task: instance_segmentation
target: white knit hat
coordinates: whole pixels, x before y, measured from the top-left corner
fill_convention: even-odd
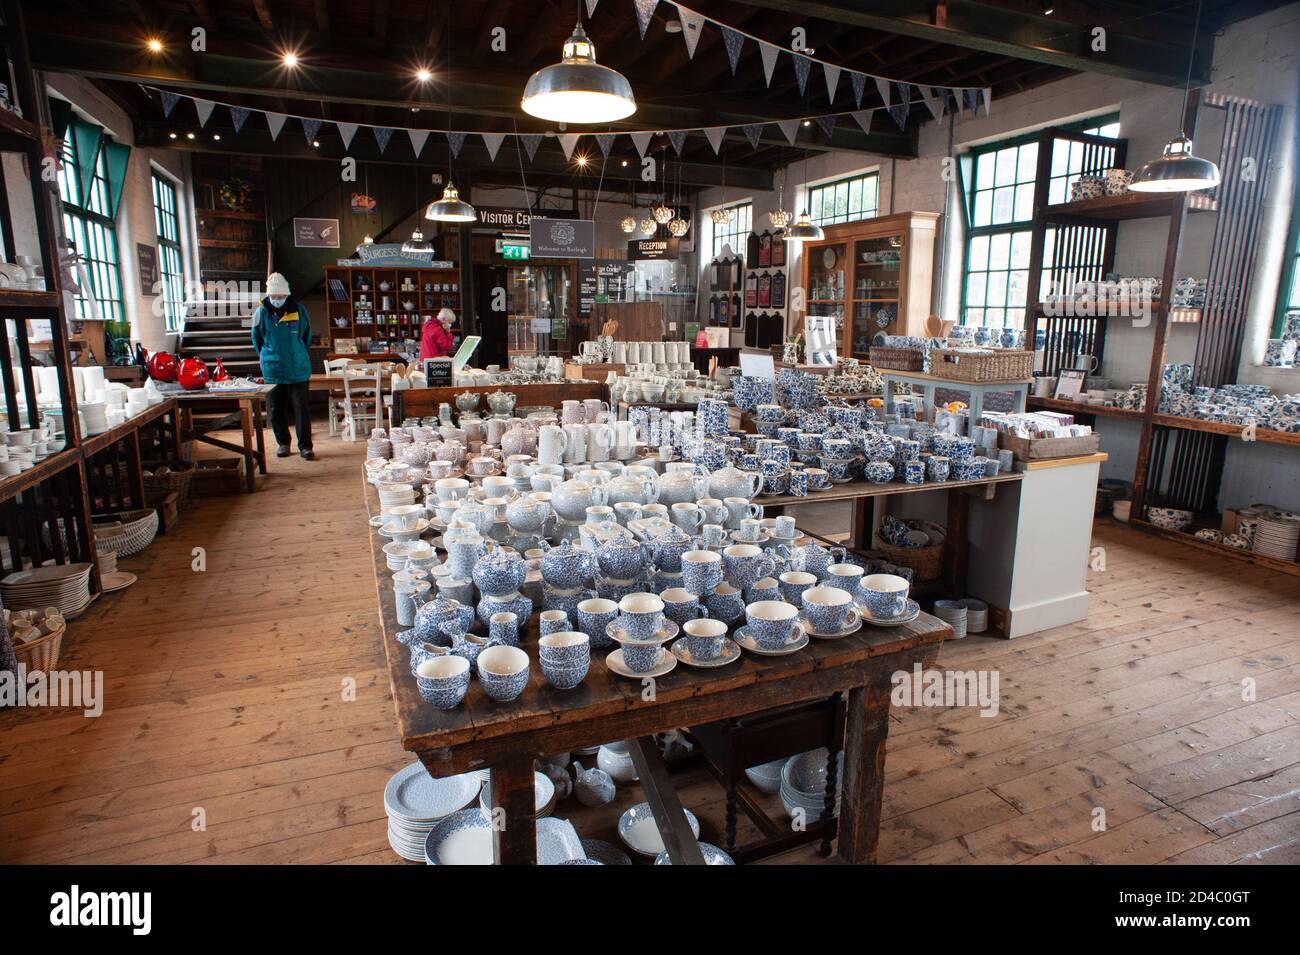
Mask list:
[[[286,296],[290,295],[290,288],[289,284],[283,275],[278,272],[274,272],[268,277],[266,283],[266,291],[269,296],[277,296],[281,295]]]

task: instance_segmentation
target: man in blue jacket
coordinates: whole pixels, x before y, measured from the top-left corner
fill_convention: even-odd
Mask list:
[[[272,428],[278,445],[277,457],[290,456],[289,409],[292,404],[300,456],[306,460],[313,460],[309,380],[311,373],[309,346],[312,334],[307,310],[290,294],[290,287],[283,275],[277,272],[270,275],[266,283],[267,294],[253,316],[252,342],[259,355],[264,380],[273,386],[268,395],[269,413]]]

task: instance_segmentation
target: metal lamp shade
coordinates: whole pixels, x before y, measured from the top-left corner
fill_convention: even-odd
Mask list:
[[[402,252],[415,253],[421,253],[432,252],[433,248],[431,243],[424,239],[423,233],[419,229],[415,229],[412,233],[411,237],[402,244]]]
[[[525,113],[550,121],[580,124],[606,123],[632,116],[637,107],[630,83],[623,75],[596,62],[594,44],[588,39],[580,23],[564,46],[561,61],[535,72],[527,82],[521,104]]]
[[[821,227],[811,222],[808,211],[803,211],[795,224],[786,228],[782,236],[785,241],[793,242],[816,241],[824,239],[824,232]]]
[[[1193,156],[1191,141],[1183,137],[1171,141],[1165,146],[1162,157],[1144,164],[1129,184],[1130,191],[1156,193],[1189,192],[1216,187],[1220,181],[1220,171],[1214,162]]]
[[[446,187],[442,197],[429,205],[426,211],[425,218],[430,220],[444,222],[471,222],[477,220],[477,215],[472,205],[460,199],[457,190],[454,185],[449,183]]]

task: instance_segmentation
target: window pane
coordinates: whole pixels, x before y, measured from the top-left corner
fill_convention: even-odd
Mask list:
[[[1029,221],[1033,216],[1034,183],[1017,185],[1015,192],[1014,212],[1013,217],[1015,221]]]
[[[1031,142],[1021,146],[1019,150],[1017,176],[1017,181],[1023,183],[1027,182],[1032,183],[1036,175],[1036,171],[1038,148],[1038,142]]]
[[[1032,233],[1028,231],[1014,233],[1012,237],[1010,263],[1012,268],[1023,269],[1027,268],[1029,263],[1030,249]]]
[[[986,270],[988,266],[989,239],[986,235],[970,239],[969,268],[972,272]]]
[[[968,275],[966,301],[970,304],[975,305],[985,301],[985,293],[987,273],[983,272],[972,272]]]
[[[1005,304],[1007,289],[1007,272],[990,272],[988,276],[988,281],[986,295],[986,303],[990,306],[1000,306]]]
[[[1010,185],[1015,181],[1016,159],[1016,149],[1008,149],[999,151],[996,155],[995,185],[1000,186]]]
[[[1009,187],[995,189],[993,204],[993,224],[1002,224],[1012,221],[1014,210],[1014,201],[1015,193],[1013,188]]]
[[[1015,271],[1010,274],[1007,285],[1007,304],[1023,307],[1026,303],[1027,271]]]
[[[994,166],[995,156],[991,152],[977,156],[976,165],[976,189],[981,190],[991,188],[994,184]]]
[[[990,237],[990,253],[989,258],[990,268],[1004,270],[1010,267],[1010,234],[1002,233]]]
[[[972,224],[977,227],[986,226],[992,224],[992,193],[988,191],[976,193],[974,209],[972,215]]]

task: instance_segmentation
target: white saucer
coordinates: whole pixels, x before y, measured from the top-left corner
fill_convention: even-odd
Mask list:
[[[622,650],[621,647],[606,656],[605,663],[611,673],[633,679],[640,679],[650,677],[655,678],[665,675],[673,670],[678,663],[678,659],[673,653],[663,650],[664,660],[650,671],[643,673],[636,673],[627,668],[623,661]]]
[[[894,618],[885,619],[872,617],[865,605],[865,600],[858,605],[863,621],[879,627],[890,627],[902,625],[916,620],[920,614],[919,604],[914,600],[908,599],[907,604],[907,609],[904,614]]]
[[[611,621],[606,627],[606,635],[619,643],[629,642],[638,643],[664,643],[679,635],[680,629],[674,621],[665,617],[663,626],[649,640],[644,640],[631,637],[623,629],[617,625],[617,620]]]
[[[138,579],[136,575],[122,571],[115,572],[101,576],[101,585],[104,592],[109,593],[124,589],[136,583]]]
[[[748,631],[748,627],[741,627],[733,635],[733,640],[743,648],[759,655],[770,656],[781,656],[791,654],[806,647],[809,642],[808,634],[800,627],[797,637],[780,648],[775,650],[763,649],[756,644]]]
[[[863,625],[863,612],[859,607],[859,618],[855,625],[834,633],[822,633],[814,630],[804,614],[800,613],[798,620],[810,636],[821,639],[839,639],[848,636],[861,630]]]
[[[705,668],[714,668],[727,665],[739,659],[741,655],[741,649],[739,645],[729,638],[724,638],[722,653],[716,658],[709,660],[697,660],[691,654],[685,637],[674,642],[670,648],[672,655],[682,662],[690,666]]]

